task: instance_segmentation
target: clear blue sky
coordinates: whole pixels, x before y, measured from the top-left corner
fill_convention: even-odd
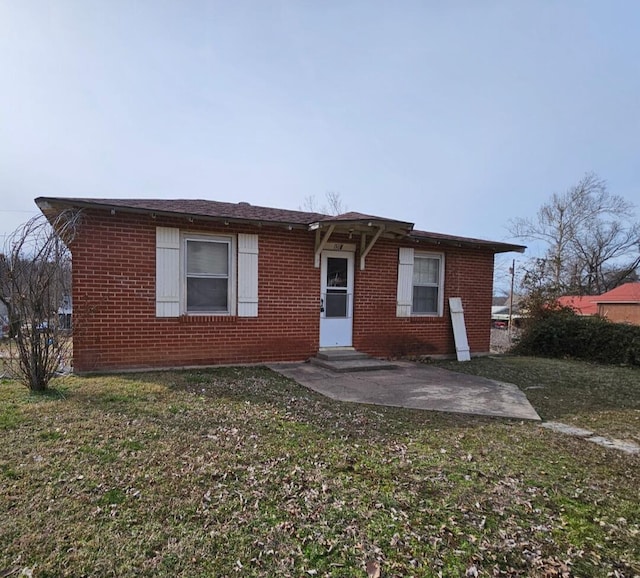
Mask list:
[[[590,170],[607,180],[611,191],[640,203],[640,1],[549,1],[307,0],[199,1],[125,0],[0,0],[0,238],[34,213],[36,196],[203,198],[297,209],[310,194],[321,199],[327,191],[339,191],[348,209],[413,221],[420,229],[507,241],[506,220],[533,214],[552,192],[565,190]]]

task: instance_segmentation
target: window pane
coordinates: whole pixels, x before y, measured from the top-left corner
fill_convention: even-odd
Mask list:
[[[220,242],[196,241],[187,241],[187,274],[228,275],[228,244]]]
[[[346,318],[348,311],[348,294],[344,292],[337,293],[326,293],[325,316],[328,318]]]
[[[438,313],[438,287],[428,287],[414,286],[413,291],[413,313]]]
[[[228,281],[224,278],[187,278],[187,312],[228,312]]]
[[[433,258],[424,258],[416,257],[414,260],[413,285],[428,285],[432,284],[435,285],[439,284],[439,259]]]
[[[329,257],[327,260],[327,287],[347,287],[347,269],[348,259],[344,258],[333,258]]]

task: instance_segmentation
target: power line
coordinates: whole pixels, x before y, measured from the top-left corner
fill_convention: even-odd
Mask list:
[[[39,211],[33,210],[16,210],[0,209],[0,212],[11,213],[36,213]]]

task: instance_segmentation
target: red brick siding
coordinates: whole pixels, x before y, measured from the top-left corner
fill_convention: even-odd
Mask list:
[[[225,226],[221,224],[164,219],[141,215],[88,211],[81,232],[72,245],[74,276],[74,368],[78,372],[107,369],[243,363],[306,359],[317,352],[319,342],[320,270],[314,267],[314,235],[305,231],[288,231],[285,227]],[[155,226],[169,226],[191,231],[218,234],[254,233],[259,235],[259,316],[255,318],[225,317],[156,318],[155,313]],[[420,352],[438,354],[455,352],[447,304],[442,318],[396,318],[396,298],[398,243],[380,240],[368,256],[365,271],[360,271],[356,260],[354,318],[354,347],[381,356]],[[446,251],[445,297],[462,296],[471,353],[488,352],[489,342],[493,255],[487,252],[456,249]]]
[[[354,323],[354,346],[377,356],[417,354],[449,354],[455,352],[448,302],[448,297],[462,297],[468,339],[472,353],[485,353],[489,351],[492,284],[493,280],[493,254],[485,251],[450,249],[438,251],[416,243],[405,243],[404,246],[412,246],[417,251],[440,252],[445,254],[444,310],[442,317],[419,316],[406,318],[396,317],[397,274],[398,266],[398,244],[388,241],[379,241],[368,256],[365,271],[356,271]],[[387,270],[385,276],[379,273]]]
[[[634,303],[603,303],[598,305],[598,315],[606,318],[615,323],[627,323],[629,324],[640,325],[640,304]]]

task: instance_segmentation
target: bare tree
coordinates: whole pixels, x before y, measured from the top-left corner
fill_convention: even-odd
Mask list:
[[[76,232],[81,214],[76,211],[61,212],[51,224],[43,215],[35,217],[17,229],[7,240],[5,251],[0,257],[0,299],[7,307],[10,329],[10,353],[7,365],[12,374],[21,380],[31,391],[45,391],[54,375],[70,357],[71,342],[66,325],[60,323],[59,310],[71,290],[71,256],[68,247]]]
[[[312,212],[321,213],[329,215],[338,215],[346,212],[347,208],[343,201],[339,192],[328,191],[325,196],[325,203],[320,204],[315,196],[316,195],[310,195],[305,198],[301,207],[301,210]]]
[[[632,274],[640,264],[640,224],[634,221],[633,205],[620,196],[611,194],[604,180],[589,172],[575,185],[562,194],[554,193],[549,201],[540,208],[534,219],[521,218],[511,221],[509,229],[512,235],[523,240],[542,242],[546,247],[544,256],[535,260],[536,278],[552,287],[554,292],[567,293],[598,294],[613,288]]]
[[[574,253],[570,264],[573,274],[570,280],[571,286],[586,294],[600,294],[614,288],[632,275],[640,264],[640,225],[636,223],[628,226],[618,221],[603,222],[599,221],[594,221],[577,234],[572,246]],[[624,256],[629,256],[626,260],[617,259]]]

